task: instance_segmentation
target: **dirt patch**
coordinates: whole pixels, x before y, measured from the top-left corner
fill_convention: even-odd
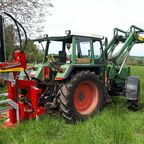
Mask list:
[[[5,113],[0,113],[0,119],[7,119],[9,116],[9,112],[3,112]]]

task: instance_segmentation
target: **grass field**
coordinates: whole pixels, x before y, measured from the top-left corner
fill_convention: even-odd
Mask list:
[[[52,116],[48,115],[42,118],[38,121],[34,120],[26,121],[18,126],[14,129],[6,129],[0,128],[0,144],[144,144],[144,67],[134,66],[136,67],[132,67],[132,75],[139,75],[141,79],[141,110],[137,112],[132,112],[126,109],[126,99],[118,97],[114,99],[114,104],[105,106],[105,107],[101,113],[96,115],[83,123],[79,123],[75,125],[66,124],[62,117],[60,115]]]

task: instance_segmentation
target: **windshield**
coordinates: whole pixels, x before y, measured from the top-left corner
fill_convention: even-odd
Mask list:
[[[61,51],[64,51],[68,54],[66,55],[71,55],[72,48],[71,47],[71,43],[69,43],[61,41],[50,41],[49,47],[48,54],[59,55],[60,50]]]
[[[60,50],[61,52],[63,48],[63,43],[60,41],[61,42],[57,41],[51,41],[49,45],[49,49],[48,54],[53,54],[58,55]]]

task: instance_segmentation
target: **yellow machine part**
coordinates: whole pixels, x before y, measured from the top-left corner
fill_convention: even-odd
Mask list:
[[[137,39],[140,41],[144,41],[144,38],[142,36],[138,35]]]
[[[8,69],[3,69],[5,70],[0,69],[0,72],[19,72],[24,71],[24,68],[12,68]]]

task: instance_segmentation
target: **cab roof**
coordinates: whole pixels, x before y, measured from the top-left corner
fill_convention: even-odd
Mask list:
[[[72,41],[72,37],[74,36],[79,37],[92,38],[94,40],[100,40],[104,39],[104,36],[97,35],[95,34],[81,33],[71,33],[70,35],[62,36],[53,36],[49,37],[47,36],[43,38],[34,39],[33,41],[43,42],[44,41]]]

